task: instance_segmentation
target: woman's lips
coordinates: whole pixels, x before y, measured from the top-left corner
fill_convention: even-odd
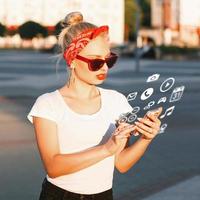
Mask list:
[[[106,79],[106,74],[98,74],[100,75],[96,75],[97,79],[102,80]]]

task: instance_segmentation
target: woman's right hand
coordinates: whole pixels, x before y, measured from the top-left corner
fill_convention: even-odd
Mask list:
[[[127,141],[128,137],[130,137],[132,131],[134,131],[136,127],[135,125],[131,125],[126,123],[120,123],[120,124],[115,130],[111,136],[108,140],[104,145],[105,148],[108,152],[110,156],[111,156],[117,152],[117,151],[124,142]]]

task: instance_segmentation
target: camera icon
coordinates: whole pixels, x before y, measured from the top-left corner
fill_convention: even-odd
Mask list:
[[[152,82],[158,80],[160,76],[160,74],[154,74],[150,76],[149,76],[146,82]]]

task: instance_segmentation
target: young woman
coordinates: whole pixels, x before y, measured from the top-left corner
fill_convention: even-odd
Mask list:
[[[135,125],[131,125],[121,122],[117,128],[114,124],[121,114],[132,110],[124,95],[114,90],[106,89],[96,86],[100,84],[105,80],[109,70],[115,63],[118,56],[110,51],[109,39],[108,35],[109,27],[105,26],[98,27],[88,22],[84,22],[82,14],[78,12],[72,12],[67,15],[63,24],[65,26],[59,36],[59,43],[62,49],[63,55],[70,69],[70,78],[63,87],[51,92],[40,95],[36,100],[32,108],[27,117],[34,125],[38,148],[47,174],[43,181],[42,188],[40,195],[40,200],[61,200],[90,199],[113,200],[112,182],[114,166],[119,172],[124,173],[130,169],[141,157],[152,140],[157,134],[160,126],[160,122],[158,118],[152,115],[148,115],[148,118],[142,118]],[[130,146],[128,142],[129,138],[136,129],[140,133],[137,141]]]

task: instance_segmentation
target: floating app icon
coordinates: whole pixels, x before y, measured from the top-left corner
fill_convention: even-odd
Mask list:
[[[160,74],[154,74],[150,76],[149,76],[146,82],[152,82],[158,80],[160,76]]]
[[[129,116],[127,120],[128,123],[131,123],[135,121],[137,117],[137,115],[135,114],[133,114]]]
[[[175,82],[175,79],[172,77],[171,77],[167,79],[161,84],[160,89],[161,92],[165,92],[171,89]]]
[[[138,93],[139,92],[133,92],[129,94],[128,93],[127,100],[130,101],[131,101],[135,99]]]
[[[183,94],[185,87],[186,86],[182,86],[174,88],[173,92],[172,92],[169,102],[173,102],[178,101],[180,100]]]
[[[118,124],[122,123],[126,123],[133,124],[133,122],[137,119],[137,115],[133,113],[129,112],[127,113],[123,113],[125,114],[120,115],[118,122]]]
[[[126,116],[124,116],[122,117],[118,120],[119,125],[121,123],[126,123],[128,119]]]
[[[152,107],[155,103],[155,101],[152,101],[148,103],[149,104],[142,109],[147,110],[151,108],[149,107]]]
[[[153,88],[149,88],[147,89],[143,92],[141,96],[141,100],[146,100],[147,99],[153,94],[154,90]]]
[[[130,112],[133,114],[135,114],[140,111],[140,107],[138,106],[132,108],[134,109]]]
[[[173,112],[175,108],[175,106],[171,106],[173,107],[169,107],[168,110],[167,108],[164,114],[160,116],[160,119],[162,119],[166,116],[170,116]]]
[[[160,128],[159,134],[160,134],[164,133],[168,125],[165,123],[166,124],[162,124]]]
[[[164,103],[166,102],[167,98],[165,97],[163,97],[159,99],[157,104]]]

